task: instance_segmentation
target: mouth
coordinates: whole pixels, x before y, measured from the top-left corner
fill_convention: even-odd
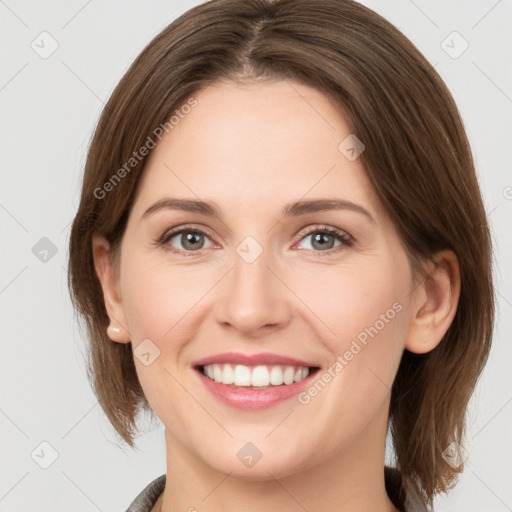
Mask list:
[[[299,394],[311,381],[313,375],[320,370],[320,365],[313,365],[303,361],[273,354],[260,354],[251,356],[240,354],[222,354],[196,362],[192,367],[205,387],[219,400],[233,407],[245,409],[258,409],[270,407]]]
[[[222,364],[213,364],[196,366],[197,371],[209,379],[221,384],[237,388],[250,388],[262,390],[278,386],[288,386],[302,381],[312,374],[319,370],[319,367],[312,366],[268,365],[248,366],[240,364],[235,365],[227,363]]]

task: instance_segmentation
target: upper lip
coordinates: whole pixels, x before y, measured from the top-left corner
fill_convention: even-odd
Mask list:
[[[276,365],[300,367],[314,367],[319,366],[309,362],[286,356],[270,353],[262,353],[249,355],[245,354],[231,352],[227,353],[218,354],[201,359],[192,364],[195,367],[216,364],[220,364],[224,363],[229,364],[238,364],[246,366],[271,365]]]

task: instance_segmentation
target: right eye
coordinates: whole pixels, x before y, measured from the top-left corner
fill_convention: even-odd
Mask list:
[[[171,251],[181,253],[194,253],[199,251],[204,248],[205,239],[209,239],[208,235],[200,229],[188,227],[177,229],[166,232],[160,241],[160,244]],[[174,243],[181,245],[181,247],[176,247]],[[176,242],[172,243],[173,239],[176,239]]]

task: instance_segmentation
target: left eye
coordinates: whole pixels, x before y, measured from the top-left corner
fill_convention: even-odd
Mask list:
[[[311,247],[306,247],[306,249],[316,250],[318,251],[325,252],[335,247],[334,245],[337,240],[338,242],[337,247],[341,245],[348,245],[349,241],[347,237],[343,234],[336,231],[326,230],[316,230],[318,231],[313,231],[305,235],[301,240],[305,240],[312,236],[310,243]]]

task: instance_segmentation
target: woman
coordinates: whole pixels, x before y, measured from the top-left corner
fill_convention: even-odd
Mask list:
[[[133,446],[138,411],[153,411],[165,425],[167,473],[149,484],[130,506],[129,511],[218,510],[429,510],[435,495],[450,488],[463,468],[466,407],[490,350],[494,310],[490,236],[468,141],[455,103],[440,77],[407,38],[380,16],[356,2],[344,0],[213,0],[191,9],[162,31],[142,52],[119,83],[102,114],[88,153],[81,200],[70,238],[69,282],[74,304],[87,323],[90,342],[90,379],[104,411],[125,443]],[[393,443],[396,468],[384,466],[387,432]]]

